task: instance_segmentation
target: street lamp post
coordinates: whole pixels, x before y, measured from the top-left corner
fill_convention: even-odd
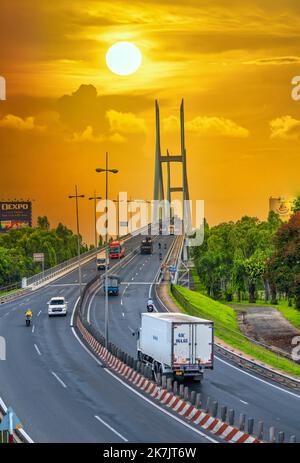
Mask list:
[[[81,254],[80,249],[80,236],[79,219],[79,215],[78,198],[83,198],[86,196],[84,195],[78,195],[78,192],[77,185],[75,185],[75,195],[71,195],[70,194],[69,199],[74,199],[75,197],[76,203],[76,212],[77,232],[77,238],[78,258],[78,266],[79,284],[80,298],[82,298],[82,276],[81,272],[80,255]]]
[[[96,201],[102,199],[102,197],[98,196],[96,196],[96,192],[94,192],[94,196],[92,197],[87,198],[94,201],[94,215],[95,233],[95,250],[98,246],[97,233],[97,222],[96,205]]]
[[[108,328],[109,322],[108,299],[108,173],[112,173],[114,174],[118,173],[118,169],[108,169],[108,152],[106,152],[106,168],[97,168],[95,172],[100,173],[105,172],[106,184],[105,190],[106,210],[107,217],[106,224],[106,237],[105,241],[106,245],[106,252],[105,273],[105,346],[108,350]]]

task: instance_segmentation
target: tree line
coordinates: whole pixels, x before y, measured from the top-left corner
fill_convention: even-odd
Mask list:
[[[50,268],[77,255],[77,236],[69,229],[60,222],[55,229],[50,229],[50,225],[47,217],[43,216],[37,218],[37,227],[12,230],[6,233],[0,234],[0,286],[6,286],[20,281],[24,276],[29,277],[41,271],[41,263],[33,262],[33,254],[43,252],[45,257],[45,268]],[[81,253],[88,250],[87,246],[83,243],[80,236],[81,246]]]
[[[280,293],[289,300],[289,305],[293,304],[300,311],[300,196],[294,201],[293,214],[287,223],[283,223],[277,214],[271,211],[267,221],[261,221],[257,218],[246,216],[236,222],[222,223],[211,228],[205,221],[204,244],[194,249],[193,254],[196,269],[199,275],[202,286],[213,299],[226,299],[229,303],[236,295],[238,302],[247,297],[250,303],[256,302],[259,290],[264,292],[265,302],[269,301],[273,304],[277,304]]]

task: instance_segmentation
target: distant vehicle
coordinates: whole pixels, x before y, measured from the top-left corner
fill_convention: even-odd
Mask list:
[[[141,254],[152,254],[153,252],[153,242],[151,237],[146,237],[146,238],[142,240],[141,244],[140,249]]]
[[[141,313],[141,325],[137,347],[138,357],[140,361],[151,365],[154,372],[178,378],[182,378],[191,377],[195,380],[201,380],[205,369],[213,369],[213,335],[214,326],[212,321],[206,320],[180,313]]]
[[[175,228],[173,224],[170,224],[169,227],[169,235],[172,235],[173,236],[175,232]]]
[[[109,244],[109,256],[111,259],[122,258],[125,256],[125,250],[124,243],[123,241],[115,240],[110,243]]]
[[[108,256],[106,261],[106,254],[105,252],[97,255],[97,268],[100,272],[100,270],[105,270],[106,268],[106,263],[108,268],[109,268],[109,258]]]
[[[107,288],[105,282],[105,276],[103,275],[102,279],[103,285],[103,289],[105,295],[106,291],[107,290],[109,295],[118,295],[119,293],[119,286],[120,280],[119,276],[110,274],[111,275],[107,275]]]
[[[147,312],[153,312],[154,310],[154,304],[152,299],[150,297],[147,302]]]
[[[50,316],[61,315],[66,316],[67,314],[67,302],[66,302],[64,297],[52,297],[50,301],[48,303],[48,314],[50,318]]]

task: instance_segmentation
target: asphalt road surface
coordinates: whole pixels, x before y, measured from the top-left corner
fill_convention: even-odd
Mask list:
[[[202,394],[203,403],[206,404],[208,397],[219,401],[219,405],[224,405],[235,410],[237,424],[240,413],[245,413],[248,418],[255,418],[255,430],[260,419],[264,422],[265,436],[268,440],[268,430],[270,426],[275,426],[276,431],[284,431],[288,442],[290,435],[296,435],[297,442],[300,442],[300,394],[243,370],[223,359],[219,355],[215,357],[214,371],[205,371],[204,379],[201,385],[190,382],[189,386]],[[154,279],[157,270],[158,258],[158,247],[156,242],[154,255],[138,255],[120,272],[123,282],[119,297],[109,297],[109,304],[110,319],[109,330],[111,341],[136,358],[136,338],[131,334],[140,326],[140,313],[146,311],[146,305],[150,286]],[[104,333],[104,297],[101,290],[95,294],[91,305],[90,318],[92,323]],[[173,237],[162,237],[160,241],[170,246]],[[156,300],[156,308],[160,311],[164,310]]]
[[[79,296],[78,275],[75,271],[47,286],[13,302],[0,306],[0,336],[5,337],[7,348],[7,361],[0,361],[0,395],[7,405],[11,405],[28,433],[35,442],[96,442],[100,443],[149,442],[169,442],[174,443],[211,442],[211,438],[180,420],[174,414],[165,412],[151,401],[144,398],[102,366],[79,342],[70,326],[71,312]],[[135,329],[138,325],[138,313],[144,310],[147,296],[147,285],[140,285],[138,309],[135,303],[134,288],[128,288],[122,296],[115,299],[114,304],[119,303],[119,315],[123,318],[124,339],[131,340],[128,348],[133,350],[135,342],[128,327]],[[132,278],[135,269],[135,281],[139,278],[144,281],[153,277],[160,265],[158,254],[150,257],[152,265],[144,265],[144,271],[138,275],[138,262],[142,262],[142,257],[138,255],[122,269],[126,277]],[[47,302],[53,296],[64,295],[68,302],[69,311],[67,317],[57,317],[49,318],[47,312]],[[88,283],[96,274],[95,261],[83,266],[83,281]],[[32,327],[26,327],[24,313],[27,308],[31,308],[34,313]],[[126,246],[128,252],[136,247],[140,241],[140,237],[134,237]],[[93,308],[93,317],[97,314],[101,317],[104,299],[102,295],[101,303]],[[113,311],[110,330],[114,328],[116,323]],[[121,300],[125,301],[123,310],[126,315],[122,316]]]

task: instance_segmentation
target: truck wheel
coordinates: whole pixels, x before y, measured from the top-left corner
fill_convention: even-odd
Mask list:
[[[193,379],[194,382],[201,383],[203,378],[203,375],[196,375],[198,376],[194,376]]]

